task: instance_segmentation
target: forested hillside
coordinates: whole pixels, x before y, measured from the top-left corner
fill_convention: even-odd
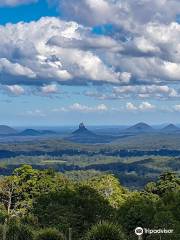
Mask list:
[[[180,141],[175,137],[169,136],[169,138],[164,137],[158,138],[147,136],[138,135],[137,137],[132,137],[115,144],[102,144],[93,145],[77,144],[57,139],[42,140],[38,139],[36,141],[8,142],[0,143],[0,175],[11,175],[14,170],[24,164],[32,165],[36,169],[40,170],[52,168],[59,172],[65,173],[69,175],[71,171],[93,171],[113,174],[118,177],[123,186],[133,189],[143,189],[146,184],[150,181],[156,181],[158,176],[163,172],[168,171],[180,174],[180,157],[180,147],[179,145]],[[85,178],[87,174],[82,174]]]
[[[119,240],[138,239],[134,232],[136,227],[140,227],[154,229],[174,229],[174,234],[144,235],[143,239],[167,239],[180,240],[180,178],[169,172],[162,174],[157,181],[148,183],[143,191],[131,191],[123,187],[113,175],[106,175],[100,174],[96,176],[90,176],[83,180],[73,181],[69,177],[51,170],[37,170],[28,165],[25,165],[20,168],[16,169],[11,176],[2,177],[0,181],[0,239],[7,240],[61,240],[70,239],[77,240],[81,239],[92,240]]]

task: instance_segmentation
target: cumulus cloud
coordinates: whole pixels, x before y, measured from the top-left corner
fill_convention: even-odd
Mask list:
[[[171,108],[175,111],[180,112],[180,104],[178,104],[172,107],[174,108]]]
[[[109,51],[116,52],[123,50],[123,48],[121,44],[119,43],[114,39],[108,36],[91,36],[86,34],[82,34],[81,38],[77,39],[73,39],[64,37],[55,36],[50,39],[48,43],[48,44],[53,45],[54,45],[65,48],[76,48],[86,50],[92,50],[105,49]]]
[[[130,111],[134,111],[138,109],[133,103],[129,102],[126,104],[126,109]]]
[[[57,92],[53,84],[80,85],[100,85],[107,84],[118,85],[109,96],[100,91],[95,95],[102,99],[110,98],[114,99],[128,97],[149,98],[153,97],[158,98],[179,98],[178,82],[180,79],[180,25],[176,20],[176,16],[180,8],[180,4],[179,0],[133,0],[55,0],[64,15],[64,20],[54,17],[44,17],[39,20],[28,23],[8,24],[5,26],[0,26],[0,83],[8,86],[15,85],[30,85],[38,86],[42,93],[47,94]],[[105,34],[97,34],[93,27],[105,25],[110,23],[112,30],[111,35]],[[2,2],[12,4],[18,4],[20,1],[2,1]],[[21,1],[23,3],[31,1]],[[54,1],[49,1],[51,5]]]
[[[95,1],[97,0],[62,0],[60,1],[56,1],[60,3],[59,4],[60,8],[64,14],[64,17],[69,19],[70,18],[79,22],[89,24],[87,25],[99,23],[100,24],[108,22],[112,18],[113,8],[112,10],[110,5],[108,1],[101,0]]]
[[[15,7],[13,6],[28,4],[37,2],[39,0],[0,0],[0,6],[4,6]]]
[[[90,25],[109,23],[109,22],[131,29],[140,24],[146,24],[153,21],[164,22],[166,23],[173,20],[174,18],[179,12],[180,5],[179,0],[171,0],[173,1],[165,0],[133,0],[97,0],[61,0],[57,1],[62,12],[63,9],[64,17],[66,18]]]
[[[21,95],[25,93],[25,91],[23,87],[17,85],[13,85],[9,86],[7,84],[6,88],[8,91],[10,93],[17,96]]]
[[[101,104],[94,107],[91,107],[86,105],[82,105],[78,103],[75,103],[68,108],[73,111],[86,112],[86,113],[91,112],[104,112],[108,110],[108,108],[105,104]]]
[[[41,88],[42,93],[45,94],[54,94],[58,92],[58,88],[56,84],[53,84],[49,85],[45,85],[42,87]]]
[[[29,116],[32,117],[46,117],[46,115],[42,110],[38,109],[34,110],[29,110],[24,114]]]
[[[142,102],[141,104],[137,105],[137,106],[130,102],[129,101],[126,105],[126,109],[129,111],[150,111],[155,109],[157,107],[152,104],[148,102]]]
[[[101,113],[109,111],[113,111],[120,112],[125,110],[122,108],[111,108],[104,104],[94,105],[96,106],[90,106],[78,103],[75,103],[69,106],[58,108],[53,109],[52,111],[55,112],[72,112],[91,113]],[[151,111],[156,109],[156,106],[148,102],[143,102],[138,105],[136,105],[130,102],[129,102],[127,103],[126,104],[126,110],[131,111],[142,111],[140,112],[147,111]]]
[[[66,107],[57,108],[53,109],[53,112],[67,112],[71,111],[85,113],[101,112],[105,112],[109,110],[107,106],[104,104],[100,104],[95,106],[91,106],[85,105],[79,103],[75,103],[71,105]]]
[[[92,90],[84,91],[83,95],[90,97],[101,100],[115,100],[128,98],[141,99],[150,99],[167,100],[169,99],[174,100],[180,97],[180,90],[175,88],[171,86],[163,85],[129,85],[125,86],[118,86],[107,89],[108,88],[101,89],[101,91],[97,90]]]
[[[93,49],[105,49],[115,51],[115,49],[120,47],[117,42],[109,37],[102,37],[98,38],[91,37],[91,29],[82,26],[74,22],[66,22],[54,17],[51,18],[45,17],[36,22],[12,24],[0,27],[0,54],[2,57],[0,60],[0,71],[2,71],[9,76],[4,76],[3,82],[5,82],[7,78],[9,84],[10,79],[15,82],[14,75],[23,75],[24,79],[18,79],[18,84],[35,85],[51,84],[53,82],[76,85],[76,84],[80,84],[84,85],[88,82],[98,83],[104,83],[102,82],[117,84],[130,82],[131,77],[131,73],[124,71],[118,71],[103,60],[102,54],[92,50]],[[35,80],[27,79],[29,78],[35,78]]]
[[[155,109],[155,106],[148,102],[144,102],[139,105],[139,109],[143,111]]]
[[[132,34],[132,38],[124,43],[124,48],[123,52],[114,58],[112,56],[112,63],[116,64],[118,58],[118,64],[126,71],[132,72],[133,78],[140,79],[146,81],[150,81],[156,83],[157,81],[161,82],[166,81],[175,81],[180,80],[179,74],[180,54],[180,46],[179,42],[180,36],[180,24],[173,22],[168,24],[156,23],[150,23],[144,27],[144,29],[135,35]]]
[[[113,93],[116,98],[123,97],[128,97],[133,95],[133,96],[141,98],[163,98],[169,98],[178,97],[179,95],[178,91],[173,88],[166,85],[159,85],[161,86],[155,85],[135,85],[133,86],[128,86],[114,87],[113,89]]]
[[[36,74],[29,68],[18,63],[13,63],[8,60],[9,59],[4,58],[0,58],[0,70],[1,74],[8,74],[16,76],[25,76],[31,78],[35,78],[36,76]]]
[[[132,74],[132,77],[137,79],[140,81],[149,81],[153,82],[174,81],[180,80],[179,74],[180,52],[180,46],[179,42],[180,36],[180,25],[176,21],[177,14],[179,14],[180,4],[179,0],[163,0],[159,1],[153,0],[132,0],[102,0],[98,1],[92,0],[60,0],[59,3],[60,9],[64,11],[64,17],[69,20],[75,20],[84,25],[92,26],[111,23],[115,30],[112,32],[112,36],[116,42],[116,51],[119,51],[119,54],[113,54],[110,52],[103,58],[110,64],[124,71]],[[85,45],[88,46],[87,41]]]

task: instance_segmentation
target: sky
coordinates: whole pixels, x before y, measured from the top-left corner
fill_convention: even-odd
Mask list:
[[[89,125],[127,125],[139,122],[146,122],[151,124],[172,123],[180,123],[180,0],[65,0],[0,0],[0,124],[7,124],[13,126],[50,126],[75,125],[82,121]]]

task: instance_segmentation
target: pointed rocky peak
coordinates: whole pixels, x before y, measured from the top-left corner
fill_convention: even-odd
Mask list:
[[[95,134],[93,133],[86,128],[83,122],[79,124],[79,128],[72,133],[73,135],[77,135],[81,134],[85,135],[83,134],[90,135]]]
[[[83,122],[79,124],[79,130],[85,130],[86,128]]]

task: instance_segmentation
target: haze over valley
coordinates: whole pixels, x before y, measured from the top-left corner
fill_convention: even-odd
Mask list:
[[[84,123],[80,123],[79,127],[51,128],[37,128],[17,129],[7,126],[0,125],[0,157],[1,167],[0,172],[2,175],[9,174],[18,166],[25,164],[30,164],[38,169],[45,169],[51,167],[61,172],[70,172],[75,170],[80,171],[94,171],[112,173],[116,175],[123,184],[131,188],[142,188],[148,181],[156,179],[162,171],[171,171],[179,173],[180,139],[180,129],[177,125],[169,124],[161,126],[151,126],[145,123],[140,122],[132,126],[121,127],[113,126],[86,127]]]

